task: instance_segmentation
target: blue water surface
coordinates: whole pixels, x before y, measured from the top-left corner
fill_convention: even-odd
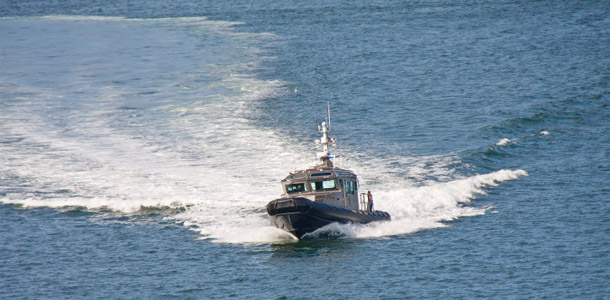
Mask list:
[[[0,1],[0,216],[0,298],[5,299],[527,299],[608,299],[610,295],[610,56],[610,4],[606,1],[309,1],[305,3],[294,1],[137,1],[112,3],[75,1]],[[353,160],[363,184],[394,200],[377,204],[398,218],[396,226],[366,234],[357,227],[301,241],[276,237],[266,219],[264,203],[278,197],[280,176],[293,170],[293,153],[314,153],[315,124],[323,119],[328,101],[333,109],[333,134],[338,137],[340,154]],[[228,239],[243,230],[246,236],[264,235],[256,242]],[[410,220],[414,228],[397,230]]]

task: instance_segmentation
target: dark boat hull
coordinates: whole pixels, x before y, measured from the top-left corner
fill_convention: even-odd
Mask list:
[[[376,221],[390,220],[391,218],[388,213],[380,211],[365,211],[348,209],[315,202],[305,198],[298,197],[296,198],[283,198],[274,200],[268,203],[267,208],[271,223],[278,228],[287,231],[299,239],[301,239],[305,234],[310,233],[324,226],[334,223],[360,223],[364,224]]]

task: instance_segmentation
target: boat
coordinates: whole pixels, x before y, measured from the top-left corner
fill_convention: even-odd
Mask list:
[[[364,224],[377,221],[388,221],[392,218],[387,212],[374,210],[372,192],[359,193],[359,183],[357,175],[352,171],[335,166],[333,161],[334,157],[329,151],[329,144],[335,144],[335,139],[328,136],[331,130],[330,115],[330,104],[328,104],[328,111],[327,122],[323,122],[318,126],[318,130],[322,135],[321,139],[315,143],[323,147],[323,151],[317,154],[318,164],[307,169],[292,172],[281,181],[283,192],[281,198],[270,201],[266,207],[272,225],[289,233],[298,239],[302,239],[306,235],[332,223],[357,223]]]

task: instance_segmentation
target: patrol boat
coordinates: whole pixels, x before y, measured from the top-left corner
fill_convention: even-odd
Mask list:
[[[318,128],[323,137],[315,143],[323,146],[323,152],[318,153],[319,161],[316,166],[303,170],[292,172],[285,178],[281,182],[283,190],[282,198],[271,201],[266,206],[272,224],[278,228],[287,231],[298,239],[324,226],[334,223],[365,223],[392,219],[387,212],[373,210],[372,192],[358,194],[359,184],[355,173],[350,170],[340,168],[335,166],[332,160],[334,156],[329,152],[329,144],[336,141],[332,138],[327,137],[330,130],[330,104],[329,106],[327,123],[323,122]]]

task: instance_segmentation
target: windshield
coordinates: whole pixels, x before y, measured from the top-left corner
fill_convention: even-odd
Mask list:
[[[329,190],[335,190],[336,188],[335,179],[330,179],[332,180],[314,181],[310,182],[310,184],[312,191]]]
[[[304,192],[305,190],[305,183],[296,183],[292,184],[286,185],[286,191],[288,194],[300,192]]]

